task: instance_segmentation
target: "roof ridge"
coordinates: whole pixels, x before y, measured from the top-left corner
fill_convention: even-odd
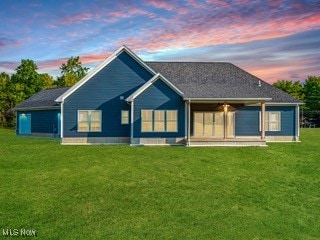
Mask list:
[[[143,61],[146,63],[217,63],[232,64],[231,62],[227,62],[213,61]]]

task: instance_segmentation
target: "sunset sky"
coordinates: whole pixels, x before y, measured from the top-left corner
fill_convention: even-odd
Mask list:
[[[93,68],[122,45],[126,45],[144,60],[153,61],[216,61],[231,62],[270,83],[280,79],[298,80],[303,81],[310,75],[320,76],[320,0],[299,1],[295,0],[282,1],[278,0],[237,0],[233,1],[211,0],[170,0],[166,1],[150,0],[133,1],[129,0],[94,0],[88,1],[48,0],[42,1],[24,0],[0,1],[0,72],[13,73],[15,68],[20,64],[21,59],[33,59],[37,64],[40,72],[46,72],[54,76],[61,74],[59,68],[70,56],[79,56],[84,65]]]

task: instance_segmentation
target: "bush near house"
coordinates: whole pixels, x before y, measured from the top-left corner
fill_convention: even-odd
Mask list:
[[[320,182],[319,178],[320,164],[320,152],[319,129],[302,129],[301,143],[270,143],[268,147],[258,147],[230,148],[226,147],[206,148],[166,147],[94,146],[61,146],[57,140],[16,137],[14,131],[0,129],[0,180],[0,210],[1,228],[6,229],[28,229],[37,230],[37,239],[320,239]]]

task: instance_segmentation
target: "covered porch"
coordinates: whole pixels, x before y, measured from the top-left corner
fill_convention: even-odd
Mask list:
[[[189,99],[185,101],[186,113],[186,134],[187,132],[186,141],[186,145],[189,146],[266,146],[265,131],[265,102],[267,99],[223,99],[224,100],[218,99]],[[259,120],[260,128],[260,135],[256,136],[237,136],[235,128],[237,124],[235,114],[236,116],[236,110],[247,105],[258,104],[261,108],[261,116]]]

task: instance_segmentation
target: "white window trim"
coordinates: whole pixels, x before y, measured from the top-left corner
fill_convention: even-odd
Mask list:
[[[178,117],[178,110],[162,109],[154,109],[156,110],[148,109],[141,109],[140,120],[141,118],[141,132],[144,133],[177,133],[179,128],[178,122],[179,124]],[[155,131],[154,124],[155,126],[155,121],[154,112],[156,111],[164,111],[164,131]],[[176,116],[177,130],[175,131],[167,131],[167,111],[172,111],[176,112]],[[152,115],[152,120],[150,121],[142,121],[142,111],[151,111]],[[151,122],[152,124],[152,130],[150,131],[143,131],[142,129],[143,122]],[[173,122],[175,121],[171,121],[169,122]]]
[[[153,132],[166,132],[166,110],[153,110],[153,124],[152,122],[153,126]],[[156,120],[155,116],[155,112],[158,111],[163,112],[163,121]],[[163,123],[164,127],[163,125],[163,130],[159,131],[160,130],[155,131],[155,124],[158,123]]]
[[[172,132],[174,133],[178,132],[178,110],[165,110],[165,132],[172,133]],[[168,124],[167,115],[167,111],[171,111],[176,112],[176,121],[169,120],[169,122],[176,122],[177,124],[177,130],[175,131],[168,131],[167,128],[167,122]]]
[[[153,110],[149,109],[141,109],[140,121],[141,123],[141,132],[146,133],[151,133],[155,131],[153,131],[154,129],[153,125],[154,121],[153,114]],[[151,111],[151,115],[152,117],[151,121],[142,121],[142,112],[145,111]],[[152,126],[152,127],[151,131],[147,131],[143,130],[143,123],[145,122],[151,122]]]
[[[280,132],[281,130],[281,111],[265,111],[265,131],[272,132]],[[269,113],[275,113],[279,114],[279,129],[275,130],[269,130],[269,123],[270,125],[269,117]],[[259,111],[259,131],[261,131],[261,111]]]
[[[100,110],[78,110],[77,113],[78,114],[77,119],[77,131],[80,132],[102,132],[102,111]],[[79,113],[80,111],[84,111],[88,112],[89,128],[89,130],[87,131],[79,131],[79,127],[78,129],[79,123],[79,115],[80,117]],[[91,112],[100,112],[100,130],[98,131],[91,131]]]
[[[121,124],[124,125],[128,125],[130,121],[129,110],[121,110]],[[123,117],[123,113],[126,112],[127,112],[127,117]],[[122,121],[125,119],[127,119],[127,122]]]

